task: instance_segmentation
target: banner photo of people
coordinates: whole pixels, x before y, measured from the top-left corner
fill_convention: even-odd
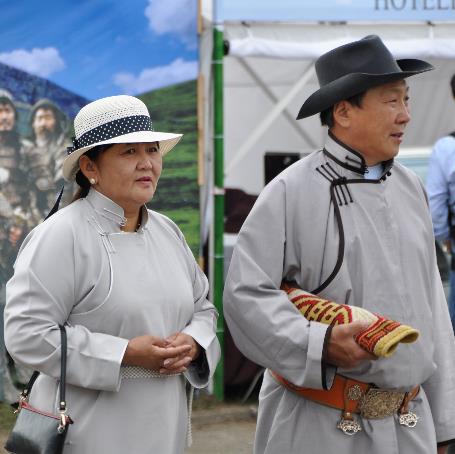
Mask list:
[[[176,149],[163,158],[163,168],[158,189],[149,207],[168,216],[180,227],[195,256],[199,250],[199,204],[197,134],[197,0],[178,0],[170,2],[147,0],[80,2],[50,0],[44,3],[27,0],[19,4],[11,3],[3,7],[0,22],[5,33],[0,46],[0,324],[0,403],[17,401],[18,391],[31,373],[16,365],[3,346],[3,311],[6,298],[5,285],[12,275],[14,262],[22,242],[29,232],[44,219],[54,205],[60,190],[64,187],[60,209],[72,201],[76,184],[63,181],[62,164],[74,137],[73,121],[78,111],[90,102],[103,97],[125,94],[135,96],[145,103],[150,113],[153,130],[173,132],[185,135]]]

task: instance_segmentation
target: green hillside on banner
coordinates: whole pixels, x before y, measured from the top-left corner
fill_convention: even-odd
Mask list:
[[[197,181],[198,171],[197,132],[197,82],[193,80],[159,89],[137,96],[147,105],[151,115],[154,131],[181,133],[185,135],[178,145],[163,158],[163,170],[156,193],[148,207],[169,217],[177,224],[184,234],[193,254],[197,257],[199,253],[200,232],[199,203],[199,189]]]

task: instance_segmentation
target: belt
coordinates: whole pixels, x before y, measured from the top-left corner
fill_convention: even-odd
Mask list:
[[[353,414],[357,414],[366,419],[381,419],[399,413],[399,424],[409,427],[413,427],[417,424],[418,416],[408,410],[409,402],[417,396],[421,387],[417,386],[408,392],[402,392],[378,388],[374,385],[351,379],[336,373],[331,390],[320,390],[296,386],[277,373],[270,371],[273,378],[280,384],[298,395],[323,405],[342,410],[342,416],[336,427],[348,435],[353,435],[362,429],[359,423],[354,419]]]
[[[174,376],[181,375],[181,373],[171,374],[160,374],[159,371],[155,371],[143,368],[139,366],[121,366],[120,371],[120,375],[122,379],[136,379],[159,378],[166,378]]]

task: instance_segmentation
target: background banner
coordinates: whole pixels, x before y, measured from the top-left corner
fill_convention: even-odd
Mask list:
[[[20,223],[21,237],[42,218],[51,206],[62,183],[60,168],[72,132],[72,122],[77,111],[88,102],[101,97],[119,94],[133,94],[148,105],[155,130],[184,133],[184,138],[177,148],[165,158],[164,169],[152,207],[168,215],[181,226],[195,254],[199,246],[199,194],[197,182],[196,118],[197,36],[197,0],[175,0],[168,2],[153,0],[132,0],[128,2],[114,2],[106,0],[73,2],[69,0],[38,2],[26,0],[18,4],[3,5],[0,21],[4,33],[0,48],[0,179],[0,220],[3,226],[2,250],[9,250],[2,268],[9,268],[15,252],[8,237],[8,229]],[[65,202],[69,202],[71,189],[67,188]],[[8,114],[8,105],[12,111],[11,119],[4,119]]]
[[[366,21],[371,22],[380,21],[455,21],[455,0],[449,0],[312,0],[283,0],[279,2],[270,0],[251,0],[247,2],[243,0],[218,0],[219,19],[229,21],[243,20],[248,21],[287,21],[291,22],[302,21],[352,21]]]
[[[135,95],[145,102],[150,112],[155,130],[185,134],[181,143],[164,158],[162,176],[150,207],[170,217],[180,226],[195,256],[199,251],[199,200],[197,148],[197,104],[196,81],[198,68],[197,27],[197,0],[133,0],[123,1],[99,0],[95,1],[49,0],[42,2],[25,0],[2,4],[0,55],[0,316],[5,303],[5,285],[13,272],[13,264],[21,243],[29,231],[44,218],[52,206],[63,183],[61,165],[73,135],[73,119],[79,109],[89,102],[102,97],[123,94]],[[17,395],[8,380],[1,380],[7,375],[0,347],[0,401],[17,399]],[[74,186],[66,184],[63,205],[71,202]],[[3,348],[3,321],[1,317],[0,343]],[[13,381],[22,379],[17,375]]]

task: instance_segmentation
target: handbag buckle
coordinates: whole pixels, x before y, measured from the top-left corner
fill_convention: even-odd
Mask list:
[[[23,405],[23,404],[28,402],[28,395],[23,392],[22,392],[19,397],[19,401],[17,403],[17,407],[13,412],[13,414],[18,414],[20,411]]]
[[[62,413],[61,415],[60,413],[60,422],[57,429],[58,433],[63,433],[65,429],[67,421],[66,420],[66,415]]]
[[[70,419],[68,415],[66,414],[66,410],[60,412],[60,422],[57,429],[58,431],[58,433],[63,433],[67,424],[70,423]]]
[[[58,426],[58,433],[62,433],[64,432],[67,425],[68,424],[72,424],[73,422],[69,415],[67,415],[66,401],[62,401],[61,403],[60,401],[60,407],[59,411],[60,415],[60,422]]]

